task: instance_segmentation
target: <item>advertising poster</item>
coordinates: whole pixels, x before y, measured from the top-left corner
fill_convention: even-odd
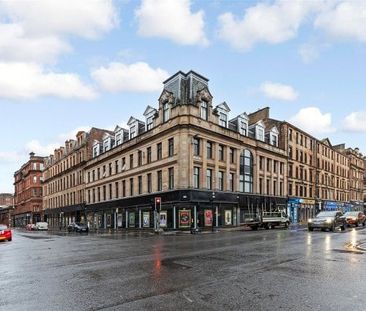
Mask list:
[[[182,228],[186,228],[190,227],[191,215],[191,211],[189,210],[180,210],[179,213],[179,226]]]
[[[129,227],[135,227],[135,213],[129,213]]]
[[[122,214],[117,214],[117,225],[118,227],[122,227],[122,223],[123,219],[122,216],[123,218]]]
[[[232,211],[230,210],[225,210],[225,225],[232,225]]]
[[[167,211],[161,211],[160,214],[160,227],[167,227]]]
[[[150,226],[150,213],[148,212],[143,212],[143,227],[145,227],[145,228]]]
[[[213,224],[213,215],[212,210],[208,209],[207,209],[205,210],[204,211],[204,222],[205,226],[212,226]]]

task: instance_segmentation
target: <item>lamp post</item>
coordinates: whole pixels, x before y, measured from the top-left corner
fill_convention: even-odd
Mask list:
[[[215,192],[212,192],[211,195],[210,199],[211,203],[212,215],[211,214],[212,220],[212,233],[214,230],[214,206]]]

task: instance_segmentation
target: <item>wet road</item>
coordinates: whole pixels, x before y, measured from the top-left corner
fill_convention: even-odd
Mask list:
[[[0,244],[0,310],[176,310],[340,310],[345,309],[366,310],[366,254],[348,249],[349,244],[366,240],[366,229],[343,232],[312,232],[281,229],[255,232],[247,231],[221,232],[212,234],[157,236],[150,234],[120,234],[84,235],[74,234],[56,235],[40,232],[15,231],[13,241]]]

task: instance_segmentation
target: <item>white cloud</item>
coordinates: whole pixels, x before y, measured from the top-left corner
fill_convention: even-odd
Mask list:
[[[186,45],[200,45],[205,46],[209,43],[204,32],[204,12],[201,10],[195,13],[191,12],[191,0],[178,0],[174,1],[168,0],[143,0],[140,7],[136,10],[135,14],[138,20],[138,32],[141,36],[150,37],[160,37],[169,39],[179,44]]]
[[[47,156],[51,154],[53,154],[54,150],[60,147],[60,145],[56,143],[46,144],[48,145],[43,145],[37,140],[32,140],[25,144],[25,150],[28,152],[33,152],[37,155],[42,156]]]
[[[231,13],[225,13],[219,16],[219,37],[230,44],[236,49],[243,51],[249,50],[256,44],[262,42],[272,44],[277,44],[286,41],[295,37],[300,26],[305,20],[308,14],[315,10],[319,9],[322,3],[313,1],[291,1],[279,0],[272,4],[260,3],[246,9],[243,19],[238,19]]]
[[[29,63],[0,63],[0,97],[14,99],[25,99],[34,98],[40,96],[55,96],[65,98],[92,99],[96,97],[96,92],[89,86],[83,84],[78,75],[70,73],[59,73],[47,72],[40,65]]]
[[[316,28],[324,30],[327,34],[336,39],[354,39],[362,42],[366,42],[366,3],[363,1],[343,1],[338,3],[331,9],[323,11],[316,18],[314,24]]]
[[[335,129],[332,125],[332,120],[331,113],[322,113],[320,109],[316,107],[308,107],[302,109],[294,116],[288,121],[301,129],[313,135],[321,134],[330,133],[335,131]]]
[[[296,91],[294,90],[292,86],[287,85],[278,83],[269,82],[265,82],[261,84],[260,89],[263,94],[267,97],[269,98],[287,101],[293,101],[297,99],[298,95]]]
[[[22,160],[23,155],[15,151],[0,151],[0,163],[5,162],[18,162],[21,158]]]
[[[346,116],[344,120],[344,130],[351,132],[355,132],[366,133],[366,111],[360,111],[358,112],[353,112]]]
[[[170,75],[164,70],[159,68],[153,69],[147,63],[139,62],[129,65],[117,62],[112,62],[106,67],[101,67],[92,71],[91,75],[93,78],[99,85],[103,89],[112,92],[135,91],[143,92],[154,91],[162,90],[162,82]]]
[[[308,64],[312,62],[318,58],[319,56],[319,51],[316,45],[304,44],[299,48],[298,52],[301,57],[302,61],[306,64]]]

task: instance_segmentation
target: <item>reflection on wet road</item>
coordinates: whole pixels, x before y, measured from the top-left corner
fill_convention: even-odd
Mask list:
[[[280,310],[338,310],[352,306],[352,310],[364,310],[366,306],[365,269],[366,253],[356,247],[366,241],[366,230],[350,230],[343,232],[314,232],[286,230],[220,232],[215,234],[189,234],[158,236],[149,233],[88,235],[66,234],[53,235],[48,233],[16,231],[12,243],[0,243],[0,310]]]

